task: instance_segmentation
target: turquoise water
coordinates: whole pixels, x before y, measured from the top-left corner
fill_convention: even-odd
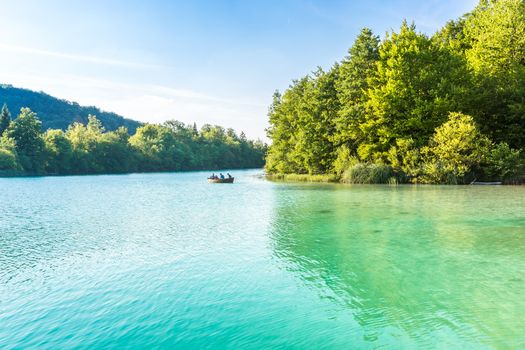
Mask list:
[[[206,173],[148,174],[0,179],[0,348],[93,348],[259,349],[263,348],[320,349],[525,348],[525,187],[360,186],[272,183],[253,176],[259,171],[237,171],[234,185],[206,184]]]

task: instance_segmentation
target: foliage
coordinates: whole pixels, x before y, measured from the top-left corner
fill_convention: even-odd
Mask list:
[[[17,111],[24,107],[28,107],[38,115],[42,122],[42,127],[44,130],[51,129],[61,129],[65,131],[69,126],[75,122],[85,124],[88,122],[88,115],[96,115],[101,122],[105,129],[112,131],[117,129],[121,126],[126,127],[132,134],[142,124],[134,120],[124,118],[114,113],[104,111],[92,106],[80,106],[78,103],[56,98],[42,92],[37,92],[25,89],[16,88],[10,85],[0,85],[0,102],[6,103],[12,110]]]
[[[375,36],[369,28],[363,28],[353,45],[349,50],[349,55],[341,62],[338,77],[336,81],[336,85],[340,106],[337,117],[335,121],[336,131],[332,138],[336,146],[342,146],[348,148],[351,153],[355,155],[357,146],[361,142],[365,139],[365,135],[361,127],[365,120],[366,114],[367,90],[369,89],[370,83],[376,74],[376,66],[379,59],[379,37]]]
[[[422,157],[420,149],[415,146],[413,139],[401,139],[396,139],[396,144],[389,149],[387,157],[388,161],[397,172],[405,174],[411,182],[417,182],[419,177],[422,173],[422,169],[421,165]]]
[[[11,122],[11,116],[6,104],[4,104],[0,113],[0,137],[8,127],[10,122]]]
[[[473,71],[474,83],[472,87],[472,102],[473,110],[469,112],[475,117],[481,128],[494,142],[505,142],[516,149],[525,147],[525,90],[525,3],[521,0],[505,0],[493,1],[483,0],[467,19],[465,23],[464,34],[471,47],[466,52],[466,57]]]
[[[335,174],[340,175],[350,167],[358,163],[358,159],[352,155],[350,148],[346,146],[343,146],[338,149],[336,158],[334,162],[333,170]]]
[[[317,174],[313,175],[305,174],[271,174],[266,177],[271,180],[289,181],[296,182],[323,182],[321,183],[335,182],[339,181],[339,177],[333,174]]]
[[[455,183],[462,182],[464,177],[470,172],[478,169],[485,160],[488,153],[491,143],[488,138],[479,132],[471,116],[458,113],[451,113],[447,122],[437,128],[435,133],[430,142],[430,146],[426,149],[427,163],[425,177],[433,182],[446,183]]]
[[[68,173],[70,170],[72,154],[72,146],[70,141],[62,130],[47,130],[43,137],[46,151],[46,160],[45,171],[48,173]]]
[[[390,32],[381,40],[366,28],[361,31],[349,51],[349,55],[326,72],[319,68],[314,73],[297,80],[282,94],[276,92],[269,114],[268,136],[272,141],[267,158],[266,171],[271,174],[334,174],[344,181],[370,181],[368,176],[373,173],[372,165],[391,167],[399,182],[463,183],[473,176],[487,176],[499,179],[520,175],[524,171],[517,162],[525,143],[525,2],[521,0],[481,0],[475,10],[449,23],[431,37],[417,31],[415,25],[404,22],[398,30]],[[497,146],[489,152],[494,142]]]
[[[522,167],[521,152],[518,150],[511,149],[506,143],[498,143],[491,151],[488,155],[487,160],[488,165],[485,169],[486,175],[491,179],[499,179],[504,180],[511,179],[518,175],[520,168]]]
[[[27,108],[22,108],[18,117],[13,121],[9,125],[5,132],[5,136],[13,141],[21,166],[27,171],[31,173],[37,173],[41,171],[43,167],[44,143],[41,134],[41,122],[31,110]]]
[[[386,184],[391,183],[391,179],[395,178],[395,174],[391,166],[383,164],[376,164],[358,163],[348,168],[343,174],[341,181],[346,183],[359,184]]]
[[[395,142],[399,138],[412,138],[417,146],[421,146],[426,143],[436,127],[440,125],[446,118],[448,112],[457,108],[458,93],[461,89],[455,85],[461,84],[465,73],[462,61],[457,59],[446,50],[432,44],[432,40],[416,31],[415,26],[404,22],[400,29],[399,33],[392,33],[383,41],[379,50],[380,56],[377,66],[377,75],[368,93],[369,97],[368,104],[372,111],[362,126],[368,136],[368,143],[376,146],[371,148],[371,152],[386,152]],[[372,153],[362,155],[366,159],[379,158]]]
[[[16,156],[13,151],[7,149],[1,148],[0,149],[0,171],[11,170],[18,170],[19,166],[17,162]]]
[[[87,124],[75,123],[69,126],[66,132],[59,129],[51,129],[41,133],[41,123],[33,112],[27,108],[23,108],[20,115],[10,123],[5,133],[0,139],[0,170],[17,170],[32,174],[77,174],[165,171],[231,168],[254,168],[263,166],[267,146],[260,141],[247,140],[244,134],[238,135],[231,129],[226,130],[220,126],[204,125],[200,131],[193,125],[186,125],[177,121],[170,121],[162,125],[148,124],[138,128],[134,135],[130,136],[126,127],[121,127],[113,131],[106,131],[101,121],[90,115]]]
[[[327,172],[332,166],[335,155],[332,137],[335,131],[334,122],[339,105],[335,83],[339,71],[337,66],[326,72],[319,68],[313,75],[294,82],[290,88],[282,97],[278,92],[274,96],[274,100],[270,110],[270,118],[272,126],[268,131],[274,142],[267,158],[267,168],[272,172],[290,173],[288,172],[315,174]]]

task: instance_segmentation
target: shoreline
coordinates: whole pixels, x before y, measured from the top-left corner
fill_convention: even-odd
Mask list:
[[[493,184],[494,181],[483,182],[479,181],[476,183],[452,184],[438,183],[423,183],[401,182],[394,181],[382,183],[360,183],[344,181],[342,177],[335,174],[317,174],[313,175],[305,174],[264,174],[263,177],[271,181],[305,183],[331,183],[335,184],[372,185],[433,185],[462,186],[476,186],[480,185],[489,186],[521,186],[525,185],[525,180],[504,180],[496,181],[500,184]]]
[[[145,174],[154,174],[156,173],[161,174],[172,173],[195,172],[215,172],[224,171],[222,172],[231,171],[260,170],[263,170],[261,168],[246,167],[248,168],[235,168],[213,169],[180,170],[152,171],[141,171],[127,172],[112,172],[90,173],[68,173],[64,174],[38,173],[14,172],[8,172],[0,171],[0,178],[17,178],[40,177],[59,177],[82,176],[94,176],[117,175],[122,175]]]

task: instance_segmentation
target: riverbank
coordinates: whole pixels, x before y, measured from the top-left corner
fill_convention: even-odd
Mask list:
[[[318,174],[314,175],[304,174],[266,174],[264,178],[274,181],[278,181],[301,182],[307,182],[326,183],[330,182],[332,183],[336,183],[340,182],[340,177],[334,174]]]
[[[395,176],[384,179],[375,179],[376,181],[354,181],[350,178],[343,176],[345,175],[327,174],[315,174],[311,175],[307,174],[265,174],[265,178],[271,181],[298,182],[323,183],[357,184],[387,184],[391,185],[404,184],[417,184]],[[517,179],[512,179],[497,181],[502,185],[525,185],[525,179],[521,178]],[[472,184],[471,182],[467,182],[462,185],[468,185]],[[476,181],[477,184],[483,183],[483,181]],[[373,179],[367,179],[370,180],[375,180]]]
[[[140,174],[185,173],[206,172],[213,173],[211,172],[217,173],[221,172],[225,173],[229,172],[240,171],[261,170],[261,168],[246,167],[248,168],[233,168],[211,169],[176,170],[154,171],[141,171],[119,172],[98,172],[76,173],[32,173],[23,171],[7,170],[0,170],[0,178],[13,178],[36,177],[55,177],[78,176],[88,176],[111,175],[125,175]]]

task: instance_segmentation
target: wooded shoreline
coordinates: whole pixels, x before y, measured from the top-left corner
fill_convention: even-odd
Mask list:
[[[147,124],[138,128],[134,134],[130,135],[125,127],[121,127],[114,131],[106,131],[99,120],[94,116],[89,116],[87,125],[80,123],[73,123],[65,131],[58,129],[41,130],[41,122],[29,108],[22,108],[18,117],[12,120],[5,104],[0,117],[0,176],[71,175],[139,173],[201,170],[261,168],[264,164],[264,157],[267,147],[263,142],[248,140],[244,134],[237,135],[233,129],[225,129],[219,126],[205,124],[199,130],[195,124],[187,125],[178,121],[168,121],[163,124]]]
[[[385,185],[435,185],[431,184],[404,182],[401,183],[394,180],[387,182],[352,182],[343,179],[334,174],[318,174],[314,175],[302,174],[265,174],[264,177],[270,181],[289,182],[295,182],[299,183],[303,182],[312,183],[323,183],[342,184]],[[501,185],[508,186],[521,186],[525,185],[525,180],[509,180],[501,182]],[[465,183],[463,184],[454,184],[459,186],[472,185],[472,183]]]
[[[446,25],[431,36],[418,31],[415,25],[404,21],[398,30],[391,31],[381,38],[367,28],[362,29],[346,57],[327,70],[319,68],[305,77],[295,80],[284,93],[275,92],[269,114],[268,136],[272,141],[266,159],[266,173],[298,179],[336,179],[351,183],[407,183],[470,184],[473,180],[518,183],[525,181],[525,2],[521,0],[481,1],[472,11]]]

